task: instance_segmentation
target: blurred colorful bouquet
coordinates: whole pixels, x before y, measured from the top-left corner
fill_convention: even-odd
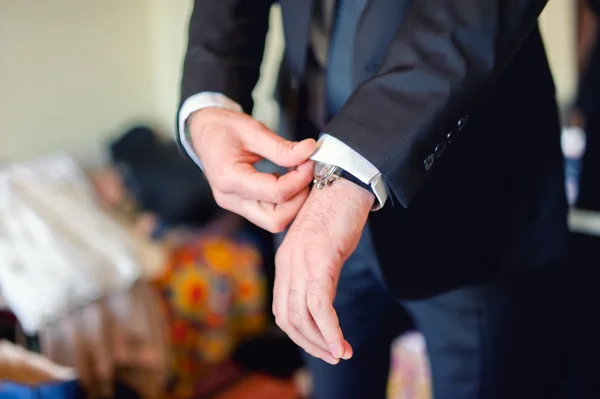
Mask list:
[[[228,359],[237,343],[264,330],[267,322],[265,310],[265,283],[262,272],[262,258],[251,241],[208,235],[203,235],[172,251],[168,268],[155,282],[163,298],[163,302],[168,319],[172,346],[172,377],[169,390],[172,397],[196,397],[204,382],[202,377],[207,377],[211,371]]]

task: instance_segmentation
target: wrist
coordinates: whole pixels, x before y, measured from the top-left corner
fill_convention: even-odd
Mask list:
[[[209,106],[197,110],[190,114],[185,124],[185,135],[188,140],[194,146],[194,150],[198,153],[198,149],[197,148],[203,136],[209,136],[211,134],[204,135],[203,132],[210,129],[209,127],[213,126],[227,119],[228,115],[220,115],[223,113],[234,112],[224,108],[215,106]]]
[[[363,206],[369,210],[373,207],[376,200],[376,198],[373,192],[369,191],[362,187],[344,178],[340,178],[327,189],[334,192],[336,196],[342,200],[351,200],[363,207]]]
[[[195,111],[190,114],[186,121],[186,128],[188,131],[192,128],[191,127],[196,125],[197,123],[198,116],[204,113],[205,114],[210,113],[211,110],[221,109],[223,109],[219,107],[215,107],[211,106],[212,107],[204,107],[199,109]]]
[[[346,182],[343,184],[349,188],[353,186],[357,190],[352,190],[348,189],[348,194],[356,191],[358,199],[367,199],[371,202],[372,210],[379,210],[387,198],[387,193],[384,191],[382,196],[382,182],[380,178],[371,184],[366,183],[346,171],[338,166],[318,161],[315,164],[313,184],[314,182],[316,189],[323,189],[338,182]]]

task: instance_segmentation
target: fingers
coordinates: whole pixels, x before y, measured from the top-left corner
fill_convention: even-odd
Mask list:
[[[334,289],[333,279],[326,276],[322,284],[323,276],[312,278],[308,272],[313,268],[298,260],[305,260],[305,256],[297,259],[294,251],[289,251],[283,244],[276,255],[276,271],[274,291],[273,313],[280,328],[298,345],[303,348],[306,352],[331,364],[337,364],[340,359],[348,359],[354,354],[348,342],[344,340],[333,305]],[[315,316],[319,317],[318,324]]]
[[[313,357],[318,358],[332,365],[335,365],[339,363],[340,359],[335,357],[329,352],[320,348],[320,347],[310,341],[295,328],[289,325],[285,328],[281,326],[280,327],[290,338],[294,343],[304,350]]]
[[[278,135],[258,122],[250,132],[246,130],[242,136],[245,146],[250,152],[261,156],[282,167],[295,167],[305,162],[316,150],[316,143],[314,139],[308,139],[298,142],[289,141]]]
[[[306,284],[304,279],[296,278],[292,278],[291,285],[288,295],[288,315],[290,323],[305,337],[311,342],[315,344],[325,351],[331,352],[327,344],[308,309],[306,300],[307,294]]]
[[[246,199],[239,199],[239,197],[231,196],[223,198],[219,205],[248,219],[249,221],[262,228],[273,233],[278,233],[284,231],[288,225],[292,222],[298,213],[309,194],[309,190],[307,186],[305,189],[297,194],[286,202],[279,204],[275,204]]]
[[[312,138],[298,142],[288,141],[276,134],[259,122],[244,114],[227,112],[219,109],[213,109],[195,115],[190,121],[194,148],[202,161],[203,167],[217,203],[223,208],[243,216],[252,221],[258,219],[258,225],[270,231],[281,231],[297,214],[297,201],[290,205],[288,201],[307,189],[313,177],[313,162],[308,159],[316,149],[316,142]],[[253,165],[264,157],[282,167],[294,168],[282,176],[259,172]],[[287,205],[280,208],[271,204]]]
[[[244,217],[256,225],[273,233],[281,232],[294,220],[309,194],[308,184],[312,178],[313,162],[307,162],[280,177],[256,171],[251,165],[239,166],[245,173],[231,173],[237,177],[233,177],[226,185],[216,185],[213,189],[214,198],[219,206]],[[228,187],[229,192],[223,191],[223,187]]]
[[[289,315],[288,295],[289,293],[289,279],[288,270],[279,268],[276,272],[276,276],[274,292],[273,309],[276,319],[277,324],[290,338],[297,345],[303,349],[312,356],[323,360],[332,365],[338,364],[339,360],[332,356],[330,352],[313,343],[297,330],[295,326],[290,322]]]
[[[340,327],[338,318],[333,306],[334,283],[329,276],[317,276],[309,277],[307,289],[307,305],[309,310],[327,345],[329,350],[334,357],[341,358],[345,356],[346,341],[345,341]]]
[[[217,189],[226,194],[236,194],[247,199],[263,201],[271,203],[283,203],[301,191],[307,188],[313,178],[313,162],[305,162],[296,168],[290,170],[282,176],[257,171],[254,166],[248,163],[243,163],[235,165],[230,171],[225,170],[216,185]]]
[[[353,350],[351,346],[348,342],[349,341],[345,341],[344,354],[341,359],[348,360],[353,357]]]
[[[241,141],[242,147],[249,152],[263,157],[280,166],[287,167],[295,167],[306,161],[316,150],[316,142],[312,139],[307,139],[300,142],[289,141],[279,136],[263,124],[255,120],[249,115],[218,108],[210,108],[198,111],[191,116],[189,121],[195,150],[201,155],[223,149],[223,145],[230,146]],[[211,144],[218,141],[214,137],[225,139],[217,146]],[[199,157],[204,160],[204,156]]]

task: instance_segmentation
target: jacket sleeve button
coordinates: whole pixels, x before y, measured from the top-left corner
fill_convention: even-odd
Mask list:
[[[435,161],[435,155],[432,153],[431,153],[425,158],[424,163],[425,170],[429,171],[432,168]]]

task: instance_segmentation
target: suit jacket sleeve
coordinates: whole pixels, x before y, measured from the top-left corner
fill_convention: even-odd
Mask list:
[[[241,105],[246,112],[250,113],[253,105],[252,92],[258,80],[263,55],[271,5],[274,0],[195,0],[189,27],[189,41],[184,63],[181,96],[181,102],[193,95],[202,92],[214,92],[221,93]]]
[[[448,134],[465,115],[476,112],[475,105],[492,85],[527,36],[535,26],[546,0],[419,0],[414,2],[390,46],[378,74],[359,86],[325,130],[357,151],[377,167],[391,190],[405,208],[429,176],[426,159],[433,159],[436,146],[446,141]]]

